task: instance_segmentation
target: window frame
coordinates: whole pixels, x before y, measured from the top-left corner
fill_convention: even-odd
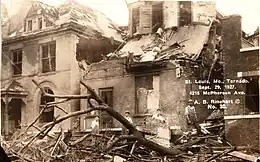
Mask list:
[[[139,75],[135,75],[135,107],[134,116],[148,116],[152,114],[149,112],[143,112],[143,111],[139,106],[138,90],[139,88],[143,88],[147,90],[147,92],[150,91],[152,91],[156,93],[156,94],[160,92],[156,91],[159,90],[155,83],[156,83],[154,79],[156,78],[154,77],[159,77],[160,79],[160,74],[156,72],[154,73],[150,73]],[[147,103],[146,108],[148,110],[153,110],[151,109],[150,109],[148,104]],[[139,77],[141,82],[136,81],[138,80]],[[143,80],[144,77],[147,77],[147,79]],[[149,95],[145,96],[148,97],[148,96]],[[157,101],[160,102],[160,101],[161,100]],[[151,80],[146,80],[149,79]],[[159,93],[158,95],[160,95]]]
[[[178,1],[179,14],[178,19],[178,23],[180,27],[183,26],[189,25],[192,24],[192,8],[193,6],[192,1]],[[181,6],[182,5],[185,7],[181,8]],[[184,22],[185,19],[188,22]],[[189,12],[189,15],[186,14]],[[190,4],[187,4],[188,3]]]
[[[101,128],[112,128],[114,125],[114,121],[112,117],[105,112],[100,112],[100,124]],[[102,92],[110,92],[112,93],[112,97],[111,99],[112,103],[110,105],[107,103],[105,104],[107,104],[112,108],[113,108],[114,102],[114,88],[112,87],[103,87],[105,88],[100,88],[98,89],[99,95],[102,98],[100,99],[104,99],[102,97]],[[105,126],[103,123],[104,119],[103,118],[110,120],[110,118],[112,123],[108,123],[110,124]]]
[[[50,41],[52,42],[48,42],[46,43],[40,44],[40,72],[44,74],[46,73],[55,72],[56,70],[56,52],[57,54],[56,49],[57,49],[56,46],[56,41]],[[49,69],[48,70],[44,68],[44,62],[47,61],[49,66]],[[51,54],[51,45],[54,45],[55,49],[54,55]],[[46,47],[47,45],[47,54],[45,57],[43,53],[44,52],[43,48]]]
[[[22,75],[22,71],[23,55],[23,51],[20,47],[19,49],[12,50],[12,75],[13,77],[17,77]],[[15,71],[16,67],[18,71],[21,71],[17,74],[15,74]],[[18,66],[21,66],[19,70],[18,67]],[[18,54],[22,55],[19,57]],[[21,56],[21,60],[19,59]]]
[[[33,26],[32,24],[32,20],[28,20],[27,23],[27,27],[28,31],[32,31],[32,26]]]
[[[43,21],[42,17],[39,17],[38,20],[38,28],[40,31],[43,27]]]
[[[112,104],[108,106],[114,107],[113,106],[113,87],[106,87],[104,88],[99,88],[99,95],[102,96],[102,92],[112,92]]]
[[[52,106],[47,109],[52,109],[52,110],[48,112],[44,112],[43,110],[43,112],[40,116],[39,121],[39,123],[48,123],[54,121],[54,114],[55,114],[54,110],[54,106]],[[46,104],[50,102],[55,102],[55,98],[53,97],[47,97],[42,94],[44,93],[41,93],[40,96],[39,112],[41,112],[41,111],[45,106],[46,105],[42,104],[42,98],[45,97],[51,100],[53,101],[46,102]],[[52,89],[48,87],[44,87],[44,91],[47,93],[54,94],[53,90]],[[44,118],[45,120],[44,115],[49,114],[51,113],[52,115],[52,120],[47,120],[49,121],[44,120]]]
[[[259,100],[258,101],[258,109],[256,104],[256,108],[249,107],[253,104],[251,103],[254,97],[257,97],[259,99],[259,80],[259,76],[253,76],[251,77],[243,77],[248,80],[249,80],[249,84],[248,82],[245,86],[245,91],[246,93],[244,97],[245,99],[245,108],[246,108],[250,111],[254,113],[260,114],[259,107]],[[255,83],[257,86],[257,88],[255,87],[251,87],[249,88],[250,81],[252,85],[255,81]],[[258,89],[256,91],[252,91],[252,89]],[[255,111],[252,109],[257,109],[257,110],[259,111]],[[254,93],[254,92],[258,92],[258,93]],[[252,80],[249,79],[252,78]],[[254,80],[253,82],[251,81]]]

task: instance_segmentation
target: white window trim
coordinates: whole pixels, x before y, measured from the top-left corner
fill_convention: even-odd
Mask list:
[[[48,40],[52,40],[50,41],[48,41],[47,42],[47,38],[44,42],[45,43],[40,43],[39,46],[39,58],[38,56],[39,60],[39,70],[40,74],[46,74],[53,73],[57,71],[57,62],[56,62],[55,66],[56,66],[54,71],[44,72],[41,71],[43,70],[42,63],[42,49],[43,45],[49,44],[47,45],[54,43],[54,41],[56,45],[55,54],[55,61],[57,61],[57,43],[56,40],[50,39],[48,39]]]

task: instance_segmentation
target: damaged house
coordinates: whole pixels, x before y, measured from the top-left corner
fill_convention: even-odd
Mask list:
[[[149,118],[160,108],[171,129],[179,129],[186,130],[187,126],[184,113],[184,109],[187,105],[187,101],[191,99],[201,102],[204,98],[208,99],[213,98],[221,98],[221,95],[202,95],[197,93],[201,86],[206,92],[208,87],[215,85],[206,83],[196,84],[190,84],[197,80],[202,80],[223,79],[223,70],[221,62],[221,25],[220,20],[223,16],[216,11],[214,2],[169,1],[151,1],[143,0],[128,4],[129,14],[129,23],[128,27],[129,31],[127,42],[119,49],[114,52],[110,53],[100,62],[95,63],[91,65],[91,69],[88,74],[84,76],[84,81],[95,89],[107,103],[122,114],[129,110],[137,127],[145,123],[144,119]],[[104,113],[102,113],[101,118],[102,128],[119,128],[120,124]],[[208,109],[207,105],[199,104],[196,107],[199,120],[202,121],[208,117],[212,110]],[[91,122],[94,118],[94,113],[87,115],[81,119],[81,129],[86,130],[90,128]],[[81,100],[81,107],[87,104],[87,101]],[[83,94],[87,93],[83,88],[81,92]],[[220,106],[216,103],[215,108]]]
[[[251,90],[245,91],[247,95],[240,95],[241,98],[239,104],[229,104],[213,101],[232,100],[226,94],[225,85],[223,81],[232,77],[231,71],[236,71],[239,75],[245,69],[239,62],[243,62],[243,58],[248,61],[254,58],[258,51],[252,51],[254,56],[246,57],[245,51],[239,54],[240,48],[250,48],[255,46],[242,36],[241,23],[241,16],[235,15],[226,17],[217,12],[215,6],[215,2],[167,1],[151,1],[141,0],[128,4],[129,14],[129,23],[128,27],[129,33],[127,42],[121,49],[109,54],[100,62],[92,64],[89,72],[84,78],[85,82],[93,87],[109,105],[123,114],[125,111],[129,111],[133,118],[135,125],[142,127],[152,121],[151,118],[158,108],[162,110],[162,113],[165,118],[172,132],[176,132],[180,129],[184,131],[187,130],[187,126],[184,109],[187,105],[187,101],[191,99],[195,101],[195,105],[199,121],[211,120],[219,119],[223,125],[226,120],[226,127],[229,119],[223,120],[225,115],[234,115],[229,112],[236,112],[238,115],[238,105],[245,110],[245,104],[252,100]],[[112,128],[115,130],[120,127],[119,123],[105,113],[101,113],[101,118],[102,128]],[[88,114],[81,119],[81,130],[86,130],[90,128],[91,122],[94,118],[94,114]],[[254,138],[260,134],[256,132],[260,129],[255,128],[253,132]],[[257,100],[258,94],[253,94],[253,100]],[[253,115],[257,124],[259,115]],[[229,130],[238,130],[239,124]],[[258,85],[258,81],[253,79],[252,84]],[[243,139],[243,134],[230,133],[239,136]],[[81,107],[88,103],[82,100]],[[252,101],[255,108],[260,105]],[[148,127],[150,133],[155,127]],[[239,142],[232,141],[232,144],[239,145]],[[87,93],[83,88],[80,93]],[[245,58],[235,55],[237,54],[245,56]],[[248,63],[246,66],[250,67],[253,65]],[[258,67],[257,62],[253,67]],[[247,132],[244,128],[242,132]],[[250,125],[246,124],[247,129]],[[203,101],[207,101],[206,105]]]
[[[235,134],[241,138],[234,137],[234,139],[242,139],[244,131],[238,134],[234,131],[242,125],[246,128],[259,122],[259,112],[255,109],[259,105],[258,94],[254,91],[257,87],[259,73],[258,62],[255,58],[260,48],[253,47],[252,43],[244,38],[241,31],[241,17],[237,15],[226,17],[217,12],[214,2],[168,1],[153,0],[155,1],[140,0],[128,4],[129,15],[128,36],[124,35],[127,40],[122,40],[121,31],[115,24],[100,12],[74,2],[69,1],[57,8],[39,2],[31,4],[24,12],[3,22],[3,38],[1,84],[1,120],[2,132],[6,135],[12,134],[15,130],[30,124],[43,108],[43,104],[55,101],[53,97],[44,97],[38,88],[31,82],[32,78],[36,79],[49,94],[69,94],[73,95],[88,94],[86,88],[80,85],[79,80],[83,78],[83,82],[91,86],[107,104],[122,114],[126,111],[130,112],[134,125],[144,132],[151,132],[157,127],[149,126],[153,121],[151,117],[160,109],[171,131],[187,130],[187,124],[185,116],[185,108],[189,99],[194,101],[199,122],[214,118],[214,110],[219,109],[221,119],[225,116],[227,137],[231,138]],[[68,112],[83,110],[88,107],[88,100],[74,100],[60,105],[64,110],[51,107],[45,110],[38,123],[39,126],[52,121]],[[88,132],[96,115],[100,114],[101,130],[122,131],[122,125],[105,112],[93,112],[80,117],[80,131]],[[223,90],[225,79],[235,79],[238,78],[246,78],[253,84],[235,85],[238,89],[243,89],[247,95],[240,95],[238,104],[221,104],[210,100],[231,100]],[[71,128],[77,120],[75,118],[61,123],[61,127],[65,129]],[[254,137],[260,135],[254,129],[251,133]],[[241,62],[250,62],[250,67],[245,64],[241,65]],[[243,140],[231,141],[237,145]],[[244,118],[248,122],[244,124]],[[238,98],[233,98],[234,102]]]
[[[97,62],[102,59],[101,54],[114,51],[122,41],[119,28],[108,18],[100,12],[80,4],[73,1],[68,1],[56,8],[40,2],[28,1],[28,5],[23,5],[17,14],[2,22],[3,36],[2,48],[1,95],[1,130],[3,135],[12,135],[16,130],[26,126],[30,123],[39,115],[43,104],[55,101],[53,97],[43,97],[39,89],[33,84],[32,79],[34,78],[39,81],[42,87],[50,94],[64,94],[80,95],[80,69],[84,69],[89,64],[93,62]],[[71,112],[80,110],[80,105],[79,100],[74,100],[60,105],[65,111],[52,107],[45,109],[38,123],[38,127],[52,121],[57,117],[65,114],[65,112]],[[70,128],[73,122],[68,120],[62,123],[61,127],[65,129]]]

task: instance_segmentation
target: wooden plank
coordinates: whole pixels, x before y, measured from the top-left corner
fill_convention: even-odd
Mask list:
[[[228,120],[241,119],[249,119],[260,118],[260,114],[254,114],[250,115],[238,115],[228,116],[224,116],[224,120]]]
[[[212,160],[223,156],[234,150],[236,148],[232,148],[228,149],[213,156],[206,160],[205,162],[210,162]]]
[[[245,160],[253,162],[257,159],[257,157],[250,155],[245,154],[237,151],[233,151],[233,152],[227,154],[238,158]]]
[[[259,46],[255,47],[251,47],[245,48],[240,49],[240,52],[245,52],[250,51],[259,50],[260,48]]]

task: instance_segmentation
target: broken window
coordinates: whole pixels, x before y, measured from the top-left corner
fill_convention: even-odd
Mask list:
[[[42,72],[44,73],[54,71],[56,70],[56,44],[55,42],[53,43],[45,44],[41,46],[42,48],[41,47],[42,53],[41,57],[42,67]]]
[[[29,20],[28,23],[28,31],[32,31],[32,20]]]
[[[259,112],[259,85],[258,81],[259,81],[258,77],[252,77],[248,78],[245,78],[250,82],[246,84],[246,90],[245,103],[247,108],[252,112]]]
[[[20,76],[22,73],[22,51],[23,50],[19,49],[17,50],[16,50],[12,52],[13,54],[12,58],[12,62],[13,76]]]
[[[40,122],[44,123],[45,122],[52,122],[54,119],[54,108],[53,106],[46,108],[45,108],[47,103],[52,102],[56,101],[55,100],[53,97],[43,96],[42,94],[40,102],[40,112],[44,107],[44,110],[40,117]],[[48,88],[46,88],[44,89],[46,93],[53,94],[54,94],[52,90]]]
[[[157,75],[149,75],[145,76],[139,76],[135,77],[136,93],[136,106],[135,113],[138,114],[145,114],[149,113],[151,114],[155,112],[159,107],[159,76]]]
[[[163,3],[161,2],[159,2],[152,5],[152,32],[156,32],[159,27],[162,27],[163,23]]]
[[[38,28],[41,29],[42,29],[42,18],[38,18]]]
[[[182,26],[183,26],[191,24],[191,3],[193,2],[189,1],[179,1],[179,25]]]
[[[104,102],[110,106],[112,109],[113,107],[113,88],[103,88],[99,89],[99,91],[100,95]],[[109,128],[113,127],[113,118],[105,112],[101,112],[101,119],[100,117],[101,124],[101,128]]]

